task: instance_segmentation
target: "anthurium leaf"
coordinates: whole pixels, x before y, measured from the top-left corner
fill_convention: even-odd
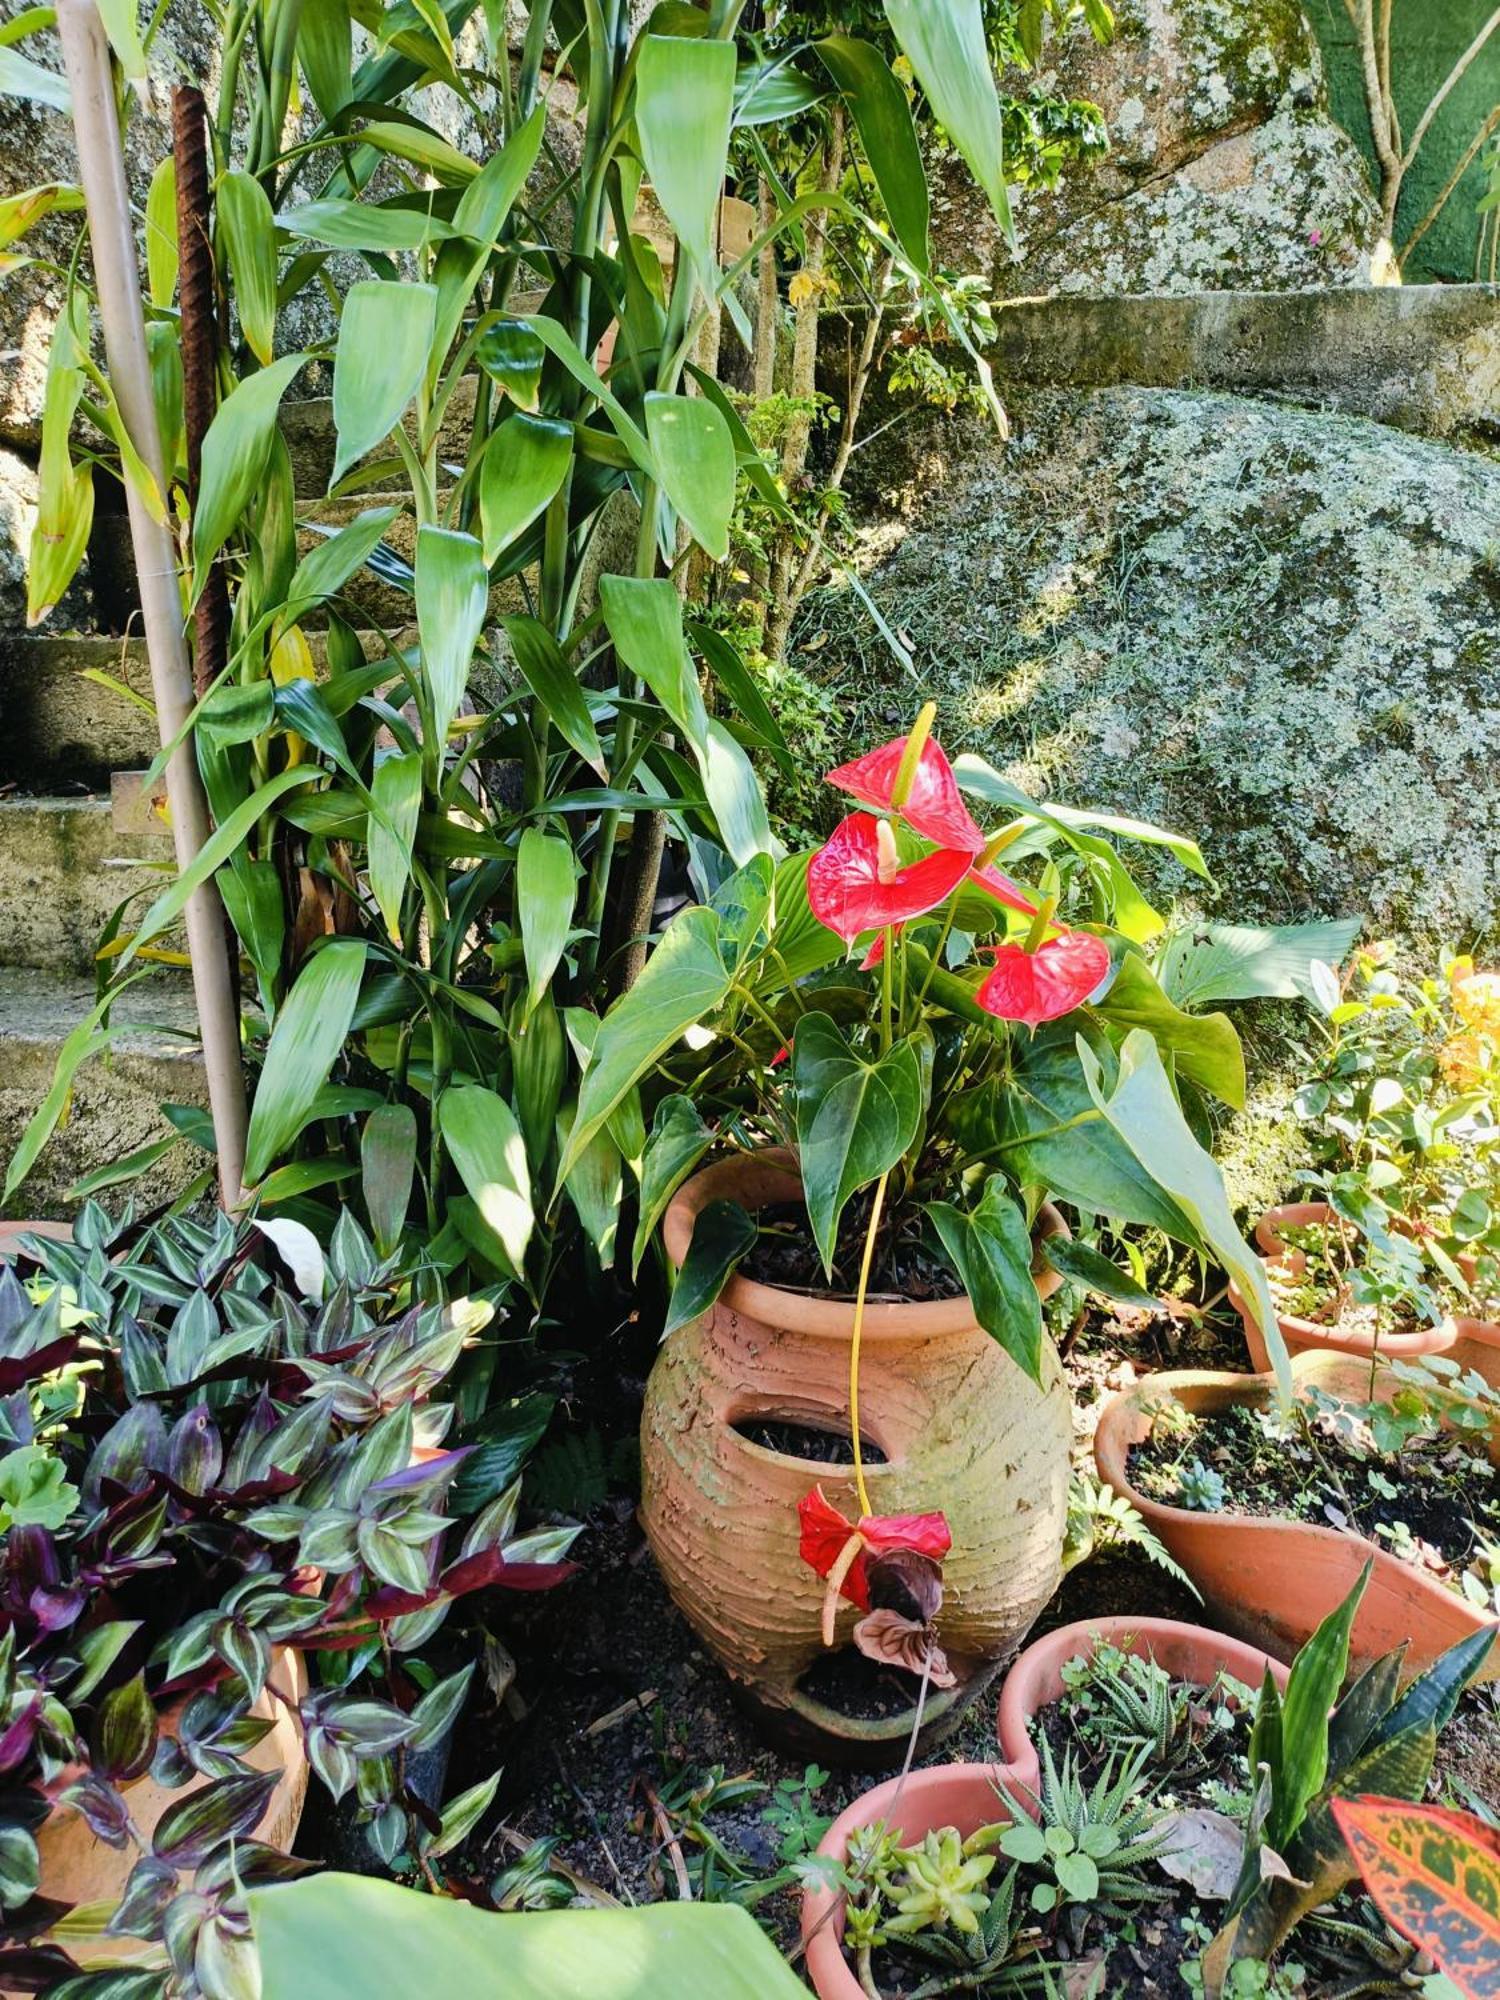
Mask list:
[[[1336,966],[1344,959],[1360,933],[1360,918],[1279,926],[1195,925],[1173,932],[1164,944],[1156,970],[1162,988],[1179,1006],[1194,1008],[1216,1003],[1262,997],[1311,999],[1313,990],[1313,965]]]
[[[690,1994],[701,2000],[803,2000],[806,1991],[747,1911],[725,1903],[670,1903],[623,1909],[577,1909],[497,1915],[457,1900],[433,1897],[367,1878],[328,1873],[249,1895],[265,2000],[347,2000],[347,1994],[444,1991],[481,2000],[634,2000]]]
[[[717,1299],[730,1275],[757,1240],[758,1230],[754,1219],[738,1202],[718,1199],[707,1204],[698,1214],[688,1252],[676,1277],[662,1338],[701,1316]]]
[[[367,1117],[361,1140],[362,1191],[377,1251],[383,1257],[394,1251],[404,1227],[415,1170],[417,1128],[414,1110],[404,1102],[381,1105]]]
[[[343,301],[334,366],[332,408],[338,443],[331,485],[391,433],[411,401],[426,368],[435,324],[437,293],[432,285],[367,279],[351,286]]]
[[[503,1248],[513,1270],[521,1271],[534,1222],[530,1176],[523,1137],[509,1104],[494,1091],[476,1084],[446,1089],[439,1102],[438,1121],[442,1137],[463,1182],[484,1221]]]
[[[629,1090],[681,1035],[720,1007],[731,982],[719,951],[719,922],[713,910],[693,906],[673,919],[633,987],[616,1001],[601,1022],[579,1095],[579,1107],[560,1170],[564,1177],[590,1138],[606,1121]]]
[[[729,552],[729,525],[735,503],[736,461],[733,440],[722,414],[705,398],[648,392],[644,400],[647,433],[667,498],[698,543],[716,560],[723,561]]]
[[[928,234],[930,207],[924,167],[906,94],[890,67],[871,43],[836,33],[813,44],[826,70],[851,107],[863,149],[893,228],[907,258],[918,271],[926,272],[929,262]]]
[[[546,992],[571,932],[576,882],[576,866],[571,843],[532,826],[523,833],[517,849],[516,890],[523,949],[528,977],[528,1015]]]
[[[708,738],[708,720],[696,672],[685,643],[681,600],[668,578],[649,580],[608,575],[600,579],[600,598],[609,632],[621,662],[650,689],[698,757],[704,756]]]
[[[1048,1263],[1063,1276],[1099,1295],[1125,1305],[1150,1306],[1157,1303],[1153,1295],[1106,1256],[1071,1237],[1055,1236],[1045,1239],[1042,1248]]]
[[[945,0],[938,6],[927,0],[885,0],[885,11],[893,31],[941,125],[974,174],[1008,240],[1014,233],[1003,169],[1001,110],[987,45],[981,0]]]
[[[485,563],[494,564],[506,548],[544,511],[561,486],[572,462],[573,430],[569,423],[519,410],[496,428],[486,447],[480,470],[479,495]]]
[[[945,1202],[928,1203],[926,1211],[972,1303],[978,1323],[997,1340],[1014,1362],[1034,1381],[1040,1382],[1043,1329],[1040,1298],[1031,1274],[1032,1247],[1024,1216],[1009,1193],[1004,1175],[994,1173],[987,1181],[978,1204],[968,1213]]]
[[[404,894],[411,870],[412,854],[422,798],[422,758],[418,751],[388,755],[375,768],[370,791],[379,811],[370,815],[367,834],[370,885],[392,941],[399,946],[402,940],[402,913]]]
[[[717,277],[717,229],[733,110],[737,62],[733,40],[647,34],[640,40],[636,78],[636,121],[646,168],[654,194],[692,262],[704,294],[713,296]]]
[[[193,538],[194,600],[206,585],[210,564],[240,521],[265,472],[276,436],[281,399],[306,361],[306,355],[297,352],[241,380],[219,406],[204,438],[200,485],[194,509]]]
[[[913,1039],[900,1041],[885,1055],[869,1061],[855,1051],[829,1015],[812,1011],[799,1018],[793,1042],[792,1077],[800,1167],[808,1215],[825,1271],[831,1276],[840,1219],[850,1197],[895,1165],[915,1138],[923,1111],[922,1068]]]
[[[257,178],[241,169],[230,169],[218,179],[215,196],[219,235],[227,254],[241,326],[247,345],[264,367],[273,361],[277,298],[277,267],[275,221],[270,202]]]
[[[424,524],[417,532],[415,600],[421,649],[433,710],[433,727],[439,754],[463,700],[475,647],[482,631],[488,603],[489,577],[479,543],[471,535]]]
[[[302,1128],[312,1096],[324,1083],[348,1036],[365,966],[366,946],[353,939],[334,939],[305,963],[277,1016],[256,1092],[247,1136],[245,1174],[250,1186],[264,1177]]]
[[[502,620],[518,671],[567,744],[603,778],[607,775],[602,747],[585,697],[575,673],[551,632],[534,617],[518,614]]]
[[[1133,1028],[1120,1049],[1117,1083],[1106,1098],[1099,1059],[1081,1036],[1077,1042],[1078,1060],[1095,1107],[1188,1221],[1197,1238],[1213,1251],[1250,1303],[1272,1361],[1282,1402],[1289,1406],[1294,1395],[1290,1363],[1261,1262],[1240,1237],[1217,1166],[1194,1137],[1171,1088],[1154,1041],[1145,1029]]]
[[[632,1252],[632,1277],[638,1270],[646,1247],[673,1196],[714,1143],[715,1132],[705,1124],[691,1097],[674,1093],[662,1099],[656,1109],[643,1159],[638,1220]]]
[[[1171,1057],[1176,1070],[1236,1109],[1243,1109],[1245,1100],[1245,1065],[1239,1038],[1226,1014],[1197,1015],[1184,1012],[1169,999],[1139,953],[1125,951],[1103,998],[1093,1003],[1095,1012],[1117,1027],[1147,1029],[1161,1052]]]

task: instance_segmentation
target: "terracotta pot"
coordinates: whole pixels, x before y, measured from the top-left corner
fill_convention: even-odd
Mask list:
[[[1151,1375],[1105,1407],[1096,1433],[1094,1453],[1102,1479],[1132,1503],[1197,1585],[1211,1610],[1229,1630],[1274,1654],[1289,1658],[1351,1590],[1367,1560],[1373,1560],[1372,1574],[1353,1627],[1351,1654],[1355,1665],[1367,1664],[1405,1641],[1407,1675],[1422,1671],[1453,1643],[1494,1622],[1441,1583],[1352,1531],[1286,1519],[1203,1513],[1165,1505],[1137,1491],[1127,1473],[1127,1452],[1151,1434],[1150,1404],[1169,1397],[1197,1416],[1217,1415],[1238,1405],[1267,1408],[1275,1396],[1273,1376],[1185,1371]],[[1295,1378],[1358,1401],[1368,1398],[1369,1365],[1340,1356],[1308,1352],[1293,1360]],[[1500,1660],[1492,1654],[1481,1679],[1500,1675]],[[1387,1374],[1377,1381],[1377,1394],[1397,1386]]]
[[[913,1712],[870,1722],[852,1721],[801,1692],[798,1682],[821,1655],[822,1583],[799,1558],[797,1503],[816,1483],[852,1520],[859,1512],[851,1463],[813,1462],[763,1448],[735,1431],[747,1419],[786,1420],[846,1435],[852,1302],[768,1286],[736,1275],[713,1310],[666,1341],[648,1383],[642,1423],[643,1523],[672,1598],[770,1730],[823,1756],[877,1763],[905,1748]],[[872,1509],[880,1515],[944,1510],[954,1535],[938,1629],[960,1686],[927,1702],[934,1730],[948,1724],[1018,1642],[1058,1585],[1066,1514],[1071,1414],[1068,1388],[1050,1342],[1044,1345],[1044,1386],[1038,1389],[976,1323],[968,1298],[936,1302],[873,1301],[865,1313],[860,1382],[861,1424],[887,1461],[865,1469]],[[685,1185],[668,1209],[664,1240],[680,1266],[699,1210],[712,1199],[734,1198],[753,1209],[801,1199],[795,1162],[781,1151],[712,1166]],[[858,1612],[844,1605],[837,1631],[846,1644]],[[1053,1210],[1043,1224],[1049,1234],[1065,1226]]]
[[[1035,1792],[1040,1780],[1040,1764],[1030,1728],[1040,1710],[1056,1701],[1064,1692],[1062,1669],[1071,1659],[1091,1659],[1098,1644],[1107,1643],[1128,1654],[1152,1659],[1175,1679],[1208,1687],[1222,1672],[1258,1691],[1268,1667],[1280,1688],[1284,1689],[1289,1669],[1263,1650],[1207,1628],[1175,1620],[1119,1616],[1081,1621],[1059,1628],[1027,1646],[1006,1673],[998,1708],[997,1731],[1002,1759],[1028,1791]]]
[[[1267,1211],[1256,1225],[1255,1238],[1265,1255],[1262,1261],[1269,1281],[1299,1278],[1306,1267],[1305,1253],[1284,1241],[1283,1228],[1315,1226],[1335,1220],[1333,1209],[1323,1202],[1285,1204]],[[1312,1351],[1370,1358],[1374,1344],[1371,1334],[1289,1315],[1278,1315],[1278,1325],[1291,1355]],[[1450,1316],[1437,1326],[1424,1326],[1411,1331],[1382,1333],[1378,1342],[1380,1356],[1389,1359],[1410,1359],[1426,1354],[1448,1352],[1458,1335],[1457,1323]],[[1272,1366],[1259,1326],[1238,1287],[1231,1281],[1228,1296],[1242,1318],[1254,1371],[1264,1373]]]
[[[40,1895],[71,1904],[116,1903],[139,1853],[133,1843],[118,1851],[98,1839],[80,1814],[70,1807],[56,1806],[37,1834],[40,1862]],[[267,1688],[251,1708],[252,1715],[273,1718],[273,1727],[244,1757],[255,1771],[281,1770],[280,1778],[255,1833],[255,1838],[289,1851],[300,1821],[310,1774],[298,1717]],[[164,1813],[208,1780],[170,1789],[158,1784],[147,1774],[124,1788],[133,1824],[147,1839]],[[292,1648],[275,1649],[269,1678],[295,1703],[305,1698],[309,1683],[303,1655]],[[187,1699],[167,1707],[160,1719],[163,1733],[175,1735]],[[90,1947],[68,1942],[73,1956],[88,1956]],[[108,1940],[109,1956],[118,1956],[121,1940]],[[57,1783],[65,1785],[73,1774],[66,1773]]]

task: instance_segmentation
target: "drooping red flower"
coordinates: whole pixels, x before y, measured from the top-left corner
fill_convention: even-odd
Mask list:
[[[913,862],[902,864],[891,825],[867,813],[853,813],[843,820],[809,864],[807,882],[808,901],[817,919],[850,943],[860,934],[921,916],[944,902],[970,870],[972,850],[941,848]]]
[[[930,736],[923,744],[907,797],[897,808],[892,794],[908,739],[904,735],[830,772],[826,781],[879,811],[899,810],[911,829],[942,847],[975,855],[985,847],[985,836],[963,802],[957,782],[946,755]]]
[[[978,1005],[999,1018],[1019,1022],[1032,1028],[1068,1013],[1088,999],[1106,977],[1110,968],[1109,950],[1102,940],[1086,932],[1063,931],[1033,952],[1015,942],[996,947],[994,968],[976,993]]]
[[[819,1485],[798,1503],[801,1558],[824,1580],[830,1577],[852,1538],[858,1536],[861,1546],[841,1579],[840,1594],[864,1612],[870,1609],[869,1581],[865,1559],[905,1549],[940,1562],[952,1546],[951,1532],[943,1512],[885,1517],[864,1515],[853,1523],[828,1501]]]
[[[969,871],[968,880],[1006,907],[1027,916],[1036,916],[1036,907],[1016,883],[991,864],[984,867],[974,867]]]

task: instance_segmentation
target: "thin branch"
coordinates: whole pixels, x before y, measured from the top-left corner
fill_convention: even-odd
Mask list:
[[[1418,243],[1436,221],[1488,139],[1500,126],[1500,104],[1490,113],[1461,157],[1454,171],[1426,215],[1407,238],[1398,254],[1398,260],[1403,263]]]
[[[1420,120],[1402,160],[1403,171],[1409,169],[1425,136],[1445,101],[1466,73],[1500,24],[1500,7],[1497,7],[1452,69],[1446,79],[1428,105]]]

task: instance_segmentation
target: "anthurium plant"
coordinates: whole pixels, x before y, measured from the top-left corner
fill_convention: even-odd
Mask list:
[[[520,1535],[514,1451],[446,1446],[454,1409],[441,1398],[492,1313],[486,1301],[409,1307],[355,1224],[325,1258],[290,1223],[172,1222],[132,1234],[89,1208],[72,1244],[32,1243],[41,1271],[27,1281],[0,1265],[0,1485],[11,1517],[0,1562],[0,1892],[9,1949],[0,1954],[0,1981],[49,1987],[71,1970],[65,1948],[46,1937],[66,1911],[49,1898],[37,1840],[54,1810],[79,1813],[101,1843],[137,1858],[96,1949],[151,1944],[186,1992],[237,1993],[247,1947],[241,1890],[300,1870],[252,1837],[280,1774],[245,1762],[283,1708],[293,1713],[312,1769],[336,1799],[351,1793],[381,1855],[431,1863],[467,1831],[494,1793],[492,1778],[436,1816],[407,1787],[405,1756],[438,1740],[461,1711],[474,1667],[436,1676],[422,1658],[455,1604],[481,1588],[545,1589],[567,1578],[570,1529]],[[149,1829],[133,1819],[130,1784],[147,1773],[168,1789],[193,1786]],[[286,1685],[282,1648],[316,1661],[301,1696]]]

